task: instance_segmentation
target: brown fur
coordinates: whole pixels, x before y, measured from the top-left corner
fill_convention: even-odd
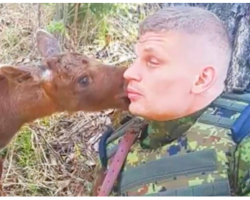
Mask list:
[[[125,68],[121,68],[105,65],[78,53],[60,53],[60,48],[52,35],[42,30],[38,30],[36,34],[36,39],[38,50],[44,58],[40,66],[0,66],[0,111],[1,115],[0,120],[0,149],[4,148],[23,125],[36,119],[51,115],[54,113],[66,111],[70,112],[81,111],[99,111],[112,108],[123,109],[127,109],[129,102],[124,90],[125,85],[123,75]],[[88,84],[82,84],[78,81],[84,76],[88,77]],[[50,75],[46,74],[50,70]]]
[[[36,35],[38,49],[41,54],[45,58],[40,66],[1,66],[0,69],[0,112],[2,117],[0,119],[0,149],[4,147],[11,139],[24,123],[30,122],[36,119],[51,115],[54,113],[66,111],[70,112],[83,111],[99,111],[112,108],[123,109],[127,109],[129,101],[125,94],[124,88],[125,86],[123,75],[125,68],[109,66],[98,62],[94,59],[89,58],[84,55],[76,53],[61,53],[54,37],[50,34],[42,30],[38,30]],[[83,77],[88,77],[88,84],[82,86],[78,80]],[[52,76],[44,78],[44,74],[46,70],[50,70]]]

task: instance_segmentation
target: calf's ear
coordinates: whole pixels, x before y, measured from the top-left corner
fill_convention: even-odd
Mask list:
[[[45,30],[43,29],[38,29],[35,34],[35,40],[36,46],[40,54],[45,58],[58,54],[61,52],[61,49],[56,38],[51,34]]]
[[[4,76],[7,80],[13,83],[22,83],[28,81],[34,80],[35,77],[34,77],[29,69],[25,67],[20,66],[8,65],[3,65],[1,66],[0,67],[0,75]]]

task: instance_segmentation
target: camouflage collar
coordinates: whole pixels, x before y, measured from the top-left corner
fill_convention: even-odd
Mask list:
[[[143,131],[141,136],[140,141],[142,148],[151,149],[155,149],[167,144],[177,139],[193,125],[200,115],[204,112],[206,108],[186,117],[180,118],[176,120],[167,121],[163,122],[155,121],[150,121],[148,125]]]

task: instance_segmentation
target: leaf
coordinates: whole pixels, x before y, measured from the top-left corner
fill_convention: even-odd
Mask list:
[[[57,186],[60,188],[58,189],[63,189],[67,187],[68,187],[71,181],[72,180],[65,180],[61,181],[58,181]]]
[[[16,61],[17,63],[21,63],[24,59],[23,57],[18,57]]]
[[[30,60],[31,59],[27,58],[22,62],[25,64],[30,62]]]

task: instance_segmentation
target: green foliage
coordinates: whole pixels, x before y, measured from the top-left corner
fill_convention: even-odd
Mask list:
[[[109,14],[113,14],[117,8],[116,4],[108,3],[102,4],[104,3],[90,3],[90,4],[89,8],[92,13],[94,14],[97,19],[101,19],[103,17],[107,16]]]
[[[65,30],[65,26],[63,22],[64,21],[51,21],[46,27],[47,30],[52,33],[58,33],[62,35],[65,33],[66,29]]]
[[[136,11],[138,4],[124,3],[81,3],[78,9],[77,22],[77,27],[79,35],[86,34],[90,35],[94,31],[98,34],[94,34],[100,39],[104,39],[106,34],[112,25],[107,19],[114,18],[118,15],[128,18],[132,18],[131,10]],[[64,26],[71,27],[74,25],[75,13],[76,4],[72,3],[66,4],[58,4],[59,15],[59,19],[65,22]],[[58,29],[62,30],[62,25],[55,25],[55,22],[52,23],[54,24],[49,26],[50,30],[54,31]],[[82,40],[79,37],[78,40]],[[71,30],[72,31],[75,29]]]
[[[114,16],[118,14],[121,15],[126,16],[126,15],[128,16],[130,12],[128,11],[132,9],[136,9],[136,5],[138,4],[119,3],[91,3],[89,9],[90,7],[91,12],[95,15],[96,19],[100,19],[109,15],[110,16]]]
[[[8,151],[8,146],[6,146],[6,147],[0,150],[0,158],[3,158],[7,155]]]
[[[3,43],[5,43],[5,47],[8,48],[12,48],[16,46],[19,42],[18,34],[16,34],[16,32],[15,28],[8,28],[10,29],[5,29],[2,34],[3,36]]]
[[[134,10],[136,9],[136,5],[135,4],[121,3],[104,3],[106,4],[100,3],[93,3],[90,5],[90,9],[95,17],[95,20],[100,22],[98,34],[100,36],[98,37],[103,39],[110,28],[110,26],[113,24],[108,23],[107,18],[108,17],[114,17],[118,15],[123,15],[121,16],[131,18],[130,10]]]
[[[29,166],[34,166],[36,162],[36,156],[34,150],[32,146],[32,132],[27,128],[29,127],[23,127],[20,134],[17,136],[15,144],[15,150],[18,152],[17,157],[19,158],[17,158],[19,166],[25,167]]]
[[[41,5],[49,6],[54,5],[54,3],[41,3]]]

